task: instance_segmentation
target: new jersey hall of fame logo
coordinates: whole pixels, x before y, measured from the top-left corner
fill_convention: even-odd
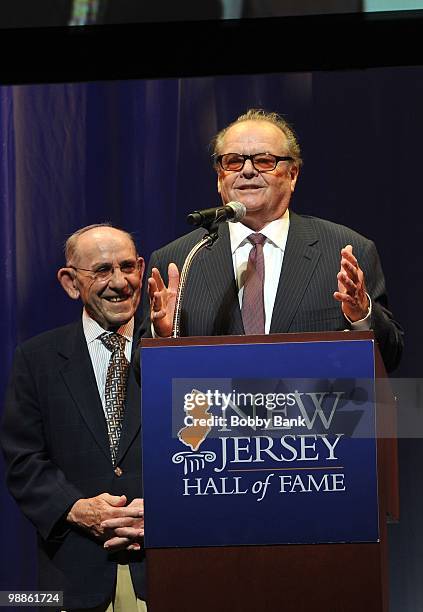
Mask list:
[[[247,381],[248,392],[232,388],[233,381],[225,380],[192,381],[173,379],[173,435],[185,449],[172,454],[171,461],[180,466],[180,494],[184,496],[253,496],[256,502],[261,502],[270,494],[345,494],[349,484],[343,453],[353,437],[369,436],[369,431],[373,433],[372,418],[363,407],[370,399],[365,381],[348,380],[320,382],[316,391],[316,381],[305,380],[285,381],[281,384],[264,380]]]

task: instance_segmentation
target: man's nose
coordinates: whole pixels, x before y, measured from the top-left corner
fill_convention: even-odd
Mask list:
[[[258,174],[258,172],[255,168],[253,164],[251,159],[246,159],[243,167],[240,173],[241,174],[245,176],[253,176]]]
[[[115,266],[113,270],[113,272],[109,280],[109,286],[116,288],[121,288],[125,286],[126,286],[127,282],[126,276],[123,274],[119,266]]]

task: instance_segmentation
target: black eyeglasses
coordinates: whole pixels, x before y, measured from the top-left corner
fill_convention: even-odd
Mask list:
[[[225,171],[240,171],[244,167],[245,161],[250,159],[255,169],[260,172],[266,172],[274,170],[280,161],[295,161],[291,156],[277,156],[267,152],[262,153],[258,153],[251,155],[247,155],[236,153],[229,153],[216,156],[216,160]]]
[[[81,271],[90,273],[91,278],[96,281],[105,282],[109,280],[113,276],[115,268],[119,268],[122,274],[126,276],[131,274],[140,269],[139,261],[128,261],[123,263],[119,266],[114,266],[111,264],[106,263],[99,266],[93,269],[88,269],[72,266],[74,265],[68,266],[76,271]]]

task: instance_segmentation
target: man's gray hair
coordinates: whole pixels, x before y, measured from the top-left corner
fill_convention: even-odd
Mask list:
[[[300,167],[303,162],[301,156],[301,152],[297,137],[293,128],[281,115],[275,112],[268,112],[262,109],[251,108],[241,115],[227,126],[217,133],[211,142],[211,147],[214,156],[220,154],[222,147],[224,138],[228,130],[236,124],[247,121],[265,121],[274,125],[282,131],[286,137],[288,146],[287,154],[293,158],[296,165]]]

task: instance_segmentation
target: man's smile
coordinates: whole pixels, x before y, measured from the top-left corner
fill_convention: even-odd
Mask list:
[[[103,296],[103,299],[113,303],[117,303],[125,301],[131,297],[131,295],[128,295],[124,296]]]
[[[234,189],[243,191],[246,190],[255,190],[260,189],[264,187],[263,185],[249,184],[244,184],[242,185],[241,185],[234,187]]]

